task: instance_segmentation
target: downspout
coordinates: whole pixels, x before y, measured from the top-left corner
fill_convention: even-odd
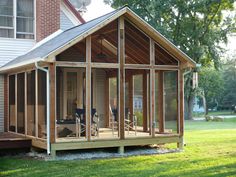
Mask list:
[[[46,103],[47,107],[47,154],[49,155],[51,153],[50,144],[50,87],[49,76],[49,72],[48,70],[44,68],[39,66],[37,62],[35,62],[35,67],[40,70],[46,72],[46,77],[47,87],[46,89],[47,99]]]

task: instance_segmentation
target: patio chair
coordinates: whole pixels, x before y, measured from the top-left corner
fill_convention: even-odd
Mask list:
[[[76,111],[76,137],[77,137],[81,138],[79,137],[84,136],[86,135],[86,122],[85,109],[83,109],[77,108]],[[99,119],[96,109],[92,109],[91,112],[91,135],[96,136],[100,137],[99,136]]]
[[[130,119],[130,115],[129,108],[125,108],[125,122],[124,120],[125,126],[125,131],[128,131],[128,135],[130,131],[130,130],[134,130],[135,132],[135,136],[137,133],[137,118],[134,114],[133,117],[133,119]],[[117,109],[111,109],[110,107],[111,117],[110,122],[110,126],[112,129],[113,137],[114,135],[115,128],[116,129],[118,129],[118,113]]]
[[[131,115],[129,109],[130,108],[125,108],[125,130],[128,131],[128,135],[130,132],[130,130],[134,130],[135,132],[135,137],[137,134],[137,119],[136,115],[133,115],[133,119],[131,119]]]

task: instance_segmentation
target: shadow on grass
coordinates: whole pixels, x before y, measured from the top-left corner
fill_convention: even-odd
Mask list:
[[[236,174],[236,163],[231,162],[226,159],[231,158],[235,155],[230,154],[222,161],[218,159],[206,158],[196,158],[191,159],[191,157],[182,158],[181,160],[177,160],[177,158],[170,158],[173,156],[167,156],[164,160],[162,155],[146,156],[141,156],[124,158],[93,160],[69,161],[60,161],[48,162],[32,160],[13,159],[9,159],[5,158],[1,159],[0,175],[7,176],[31,176],[35,177],[40,176],[46,176],[50,174],[50,176],[100,176],[104,177],[109,176],[124,176],[128,177],[135,176],[166,176],[170,177],[179,176],[185,176],[189,177],[193,176],[228,176]]]

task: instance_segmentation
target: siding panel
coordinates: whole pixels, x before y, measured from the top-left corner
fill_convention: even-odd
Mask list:
[[[28,40],[18,39],[14,39],[0,38],[0,67],[7,63],[13,59],[21,55],[22,55],[28,51],[34,46],[35,42],[34,40]]]
[[[61,9],[60,14],[60,26],[61,30],[66,30],[70,28],[74,27],[74,25],[70,20]]]

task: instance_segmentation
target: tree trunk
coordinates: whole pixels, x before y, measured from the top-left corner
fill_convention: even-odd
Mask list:
[[[203,103],[205,115],[208,115],[208,107],[207,106],[205,97],[203,95],[202,100],[203,98]]]
[[[186,116],[188,120],[193,120],[193,111],[194,99],[194,95],[190,94],[188,99],[187,102],[188,107],[187,108],[187,116]]]

